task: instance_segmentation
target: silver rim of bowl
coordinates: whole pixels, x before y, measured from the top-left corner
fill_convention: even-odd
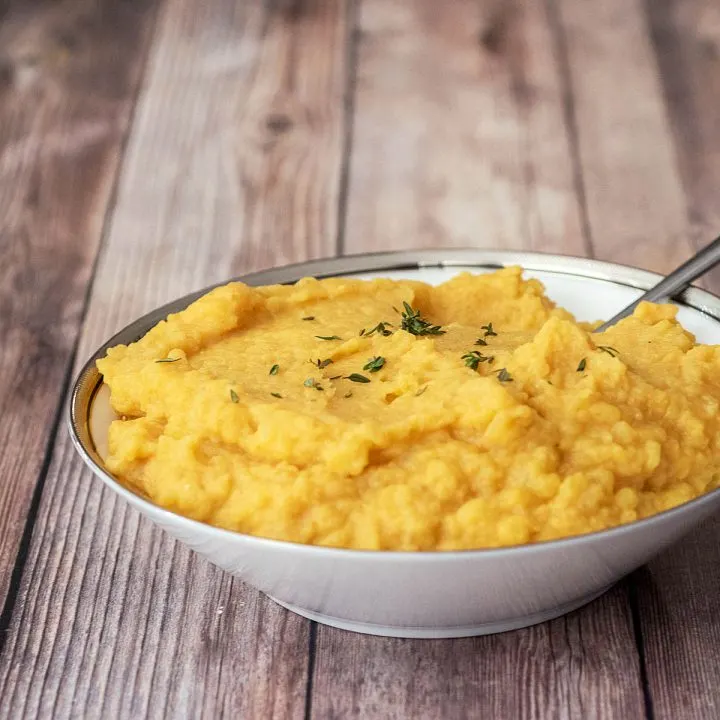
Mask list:
[[[592,543],[600,539],[631,532],[641,526],[648,527],[690,509],[712,504],[719,488],[679,506],[647,518],[604,530],[552,540],[515,546],[447,551],[418,551],[366,550],[310,545],[250,535],[218,527],[186,517],[157,505],[126,488],[106,471],[93,443],[89,426],[89,412],[94,397],[102,382],[94,363],[113,345],[133,343],[169,314],[179,312],[212,289],[234,281],[240,281],[253,286],[292,283],[306,276],[321,278],[358,275],[372,272],[446,268],[491,270],[516,265],[531,270],[600,280],[644,291],[658,282],[662,275],[629,266],[578,257],[531,252],[466,249],[431,249],[426,250],[360,254],[328,259],[315,260],[256,272],[229,279],[189,294],[155,309],[128,325],[104,343],[89,359],[79,373],[72,389],[68,420],[72,442],[85,463],[105,484],[127,501],[172,523],[181,523],[216,536],[305,553],[363,555],[379,560],[397,558],[440,561],[444,558],[474,555],[509,555],[547,550],[570,544]],[[720,298],[707,291],[692,287],[674,300],[677,304],[696,310],[720,322]]]

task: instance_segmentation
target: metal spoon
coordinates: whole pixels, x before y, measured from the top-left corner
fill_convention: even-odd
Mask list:
[[[644,301],[651,302],[659,302],[666,301],[676,296],[688,288],[693,281],[720,263],[720,236],[700,251],[629,305],[613,317],[596,328],[595,332],[603,332],[620,320],[632,314],[638,304]]]

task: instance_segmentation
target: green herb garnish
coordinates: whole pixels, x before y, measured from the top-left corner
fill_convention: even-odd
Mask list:
[[[363,375],[357,373],[353,373],[345,378],[351,381],[359,383],[367,383],[371,382],[370,379]]]
[[[446,331],[442,330],[441,326],[434,326],[422,317],[419,310],[414,310],[407,302],[403,302],[404,312],[401,313],[402,319],[401,328],[409,333],[417,336],[428,335],[444,335]]]
[[[478,338],[475,342],[474,344],[477,346],[487,346],[488,343],[482,338]]]
[[[323,391],[325,389],[320,385],[318,384],[314,378],[308,378],[303,382],[304,386],[310,388],[314,388],[319,391]]]
[[[344,396],[344,398],[348,398],[352,397],[353,394],[352,391],[348,391]]]
[[[419,389],[418,389],[416,393],[415,392],[416,397],[420,396],[427,390],[428,386],[426,385]]]
[[[314,336],[318,339],[326,341],[341,340],[342,340],[342,338],[336,335],[331,335],[333,336]]]
[[[498,380],[501,382],[512,382],[513,378],[505,367],[496,372],[498,372]]]
[[[269,375],[273,376],[278,374],[280,368],[279,364],[275,364],[270,368]]]
[[[466,366],[476,371],[479,365],[484,362],[492,363],[495,357],[491,356],[484,356],[480,351],[471,351],[462,356]]]
[[[313,364],[316,365],[319,369],[323,369],[333,362],[333,360],[329,358],[322,360],[318,359],[315,361],[309,361]]]
[[[280,394],[275,392],[271,392],[273,393],[269,393],[274,397],[280,399],[282,399],[283,396]]]
[[[383,336],[388,336],[392,334],[392,330],[388,329],[388,328],[392,327],[392,324],[388,322],[379,322],[377,325],[368,331],[364,329],[360,332],[360,336],[364,335],[368,337],[376,333]]]
[[[311,321],[315,320],[315,316],[307,316],[302,318],[303,321]]]
[[[582,358],[579,363],[577,367],[577,372],[582,372],[585,370],[586,366],[586,358]]]
[[[236,404],[239,402],[239,398],[236,392],[232,389],[230,389],[230,397],[232,402]]]
[[[382,369],[386,362],[385,358],[381,356],[375,356],[368,361],[363,367],[363,370],[366,370],[372,373],[377,372]]]
[[[484,337],[497,336],[497,333],[494,331],[492,323],[488,323],[487,325],[481,326],[481,329],[485,330],[485,332]]]
[[[616,357],[620,354],[618,350],[610,346],[597,346],[597,350],[601,351],[606,353],[612,357]]]
[[[342,378],[342,375],[335,375],[337,376],[332,376],[328,379],[331,380],[336,380]]]
[[[169,358],[159,359],[154,362],[158,363],[173,363],[178,361],[182,358],[177,357],[179,358]]]

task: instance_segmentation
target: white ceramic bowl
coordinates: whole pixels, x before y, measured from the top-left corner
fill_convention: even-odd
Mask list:
[[[133,342],[169,313],[180,311],[203,293],[195,293],[146,315],[113,337],[91,357],[74,385],[70,413],[71,434],[79,454],[104,483],[164,530],[220,567],[262,590],[283,606],[306,617],[344,629],[390,636],[435,638],[477,635],[519,628],[559,616],[586,603],[689,531],[720,506],[720,490],[648,519],[609,530],[567,539],[510,548],[453,552],[381,552],[323,548],[259,538],[216,528],[178,515],[157,506],[123,487],[105,470],[101,456],[111,412],[95,362],[111,345]],[[481,272],[507,265],[523,265],[527,275],[542,280],[551,298],[583,320],[606,319],[657,281],[660,276],[640,270],[590,260],[538,254],[473,250],[441,250],[369,255],[319,261],[262,272],[239,279],[254,285],[292,282],[306,275],[413,278],[437,284],[462,270]],[[679,318],[704,343],[720,344],[720,298],[693,288],[683,296]]]

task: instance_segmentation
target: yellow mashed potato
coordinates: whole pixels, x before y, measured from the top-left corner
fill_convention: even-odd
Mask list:
[[[671,508],[717,487],[720,348],[700,345],[675,320],[675,307],[643,304],[634,315],[603,334],[593,334],[547,298],[539,281],[524,281],[519,267],[484,275],[463,274],[436,288],[416,282],[304,279],[295,285],[251,288],[237,282],[212,291],[185,310],[160,323],[134,345],[113,347],[97,365],[111,391],[112,406],[121,418],[110,427],[108,469],[122,481],[163,507],[201,521],[254,535],[317,545],[390,550],[446,550],[503,546],[547,540],[609,528]]]

